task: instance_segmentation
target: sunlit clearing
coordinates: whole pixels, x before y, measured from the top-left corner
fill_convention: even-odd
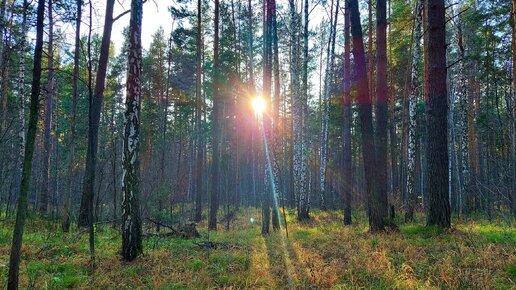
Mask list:
[[[260,115],[264,112],[266,107],[266,103],[264,99],[260,96],[256,96],[252,101],[252,107],[255,113],[255,114]]]

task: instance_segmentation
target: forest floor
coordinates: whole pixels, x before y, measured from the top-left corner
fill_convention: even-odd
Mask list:
[[[289,237],[283,230],[264,237],[260,234],[259,212],[254,209],[246,209],[239,212],[229,231],[210,232],[209,239],[217,244],[216,250],[198,246],[208,239],[205,223],[198,226],[202,237],[190,240],[166,237],[144,238],[144,255],[131,263],[122,262],[119,255],[121,240],[120,234],[108,225],[96,226],[96,271],[90,276],[88,234],[62,233],[58,222],[31,218],[26,225],[20,278],[21,288],[44,289],[78,288],[83,289],[132,289],[136,288],[177,289],[247,288],[278,289],[288,288],[303,289],[313,288],[322,289],[334,288],[341,289],[357,288],[378,289],[453,288],[516,289],[516,229],[499,220],[490,222],[486,220],[453,220],[453,230],[445,232],[425,226],[421,216],[413,223],[399,223],[399,232],[368,234],[365,213],[359,213],[352,226],[342,226],[342,213],[334,211],[324,212],[314,211],[310,222],[300,223],[295,220],[295,211],[289,211],[287,215]],[[0,222],[0,287],[5,289],[13,220]]]

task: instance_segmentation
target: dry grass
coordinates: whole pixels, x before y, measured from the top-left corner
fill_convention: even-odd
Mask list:
[[[363,213],[359,214],[354,225],[346,227],[341,224],[342,216],[339,212],[314,212],[312,220],[305,223],[296,223],[294,211],[288,212],[289,238],[285,238],[284,233],[274,233],[266,237],[260,235],[260,224],[258,211],[246,209],[232,225],[229,231],[221,230],[216,233],[210,233],[210,240],[225,245],[215,250],[205,250],[194,243],[207,240],[207,231],[201,230],[202,238],[197,240],[184,240],[172,238],[149,238],[144,241],[145,254],[132,263],[123,263],[119,257],[120,236],[108,227],[97,228],[97,267],[94,275],[90,275],[87,242],[87,235],[77,237],[76,233],[62,235],[57,222],[38,220],[29,221],[24,240],[20,287],[24,288],[43,289],[77,288],[124,289],[144,288],[165,289],[211,289],[215,288],[232,289],[281,289],[285,288],[350,289],[362,288],[387,289],[438,289],[443,288],[516,289],[516,231],[514,227],[501,226],[502,222],[471,221],[455,223],[453,230],[446,232],[424,227],[422,221],[409,224],[400,224],[400,232],[368,234]],[[0,222],[0,286],[5,287],[8,257],[13,221]],[[250,216],[258,221],[250,223]],[[198,228],[206,228],[202,223]]]

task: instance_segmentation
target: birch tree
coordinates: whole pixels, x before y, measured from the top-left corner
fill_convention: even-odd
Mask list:
[[[125,261],[133,261],[142,251],[142,238],[141,219],[139,209],[139,174],[140,122],[141,83],[142,63],[142,52],[141,29],[143,12],[142,5],[142,0],[131,0],[131,6],[129,32],[128,63],[128,67],[126,89],[126,101],[123,155],[123,171],[122,188],[123,192],[122,209],[122,256]]]
[[[304,7],[303,59],[302,74],[302,88],[300,91],[299,80],[299,37],[298,32],[299,26],[297,9],[294,0],[289,0],[290,20],[290,36],[291,54],[290,69],[291,87],[292,109],[293,143],[293,158],[294,192],[297,202],[298,213],[297,218],[301,220],[309,219],[310,199],[306,182],[310,182],[307,178],[305,133],[306,101],[308,94],[308,2],[305,0]]]
[[[416,157],[416,109],[417,99],[420,93],[419,74],[419,63],[421,51],[420,42],[422,35],[422,12],[423,6],[421,0],[416,1],[415,11],[416,19],[413,42],[413,48],[411,70],[411,85],[408,103],[409,122],[408,135],[407,158],[407,196],[405,199],[405,220],[409,221],[413,220],[414,210],[416,200],[415,187],[416,171],[415,173]]]
[[[463,37],[463,31],[460,13],[460,9],[457,9],[457,13],[458,17],[457,22],[457,39],[459,63],[458,80],[458,96],[460,111],[459,131],[460,137],[461,177],[460,188],[459,192],[461,193],[458,200],[458,213],[462,214],[464,204],[464,195],[466,191],[467,184],[469,183],[469,174],[468,135],[468,96],[466,78],[465,64],[466,58]]]
[[[326,174],[328,158],[328,144],[329,108],[330,99],[332,91],[333,76],[335,56],[335,43],[339,6],[339,0],[337,0],[335,10],[333,15],[333,0],[330,7],[330,34],[328,40],[327,48],[326,71],[324,83],[324,90],[322,104],[321,130],[320,147],[319,153],[320,161],[319,173],[321,208],[326,209]]]

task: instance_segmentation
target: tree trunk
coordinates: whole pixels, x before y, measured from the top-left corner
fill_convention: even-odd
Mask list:
[[[343,185],[344,203],[344,225],[350,225],[352,221],[351,210],[351,202],[353,187],[352,155],[351,138],[351,121],[352,117],[351,106],[351,76],[350,69],[351,71],[350,62],[350,14],[348,5],[346,0],[345,11],[344,39],[345,43],[344,52],[344,70],[343,89],[344,93],[343,106],[343,133],[342,137],[343,143],[343,151],[342,164],[343,168],[342,173],[343,180],[342,181]]]
[[[202,45],[202,7],[202,1],[198,0],[197,7],[197,29],[196,56],[197,60],[196,75],[196,122],[198,138],[196,165],[196,192],[195,215],[194,219],[196,222],[200,222],[202,218],[202,204],[203,182],[204,177],[203,174],[203,161],[204,145],[203,134],[201,133],[202,127],[201,121],[202,107],[201,87],[202,61],[201,49]]]
[[[298,30],[299,28],[298,17],[294,0],[289,0],[290,18],[291,61],[290,68],[291,84],[292,106],[293,146],[293,162],[294,184],[294,192],[297,202],[298,213],[297,218],[301,220],[309,219],[310,200],[306,182],[310,182],[307,176],[306,146],[305,139],[305,110],[308,93],[308,2],[305,0],[304,7],[303,59],[302,76],[302,87],[301,92],[299,86],[299,61]]]
[[[399,178],[398,155],[399,157],[397,146],[398,148],[398,142],[396,128],[397,128],[396,121],[396,96],[394,92],[394,75],[392,66],[389,75],[389,111],[389,115],[390,119],[389,126],[390,150],[391,164],[391,170],[390,174],[391,178],[392,192],[393,196],[399,195]],[[391,37],[391,29],[392,25],[390,23],[388,27],[389,53],[389,59],[392,65],[393,60],[392,53],[392,45],[390,45]],[[388,0],[388,9],[389,17],[390,19],[391,8],[391,0]]]
[[[100,116],[103,100],[103,95],[105,87],[105,81],[109,56],[109,48],[111,39],[111,35],[113,23],[113,10],[115,0],[107,0],[106,7],[105,21],[104,26],[96,77],[95,82],[95,93],[89,101],[88,139],[87,153],[86,158],[86,165],[83,182],[83,191],[81,201],[78,223],[78,227],[84,227],[88,225],[88,205],[93,198],[93,189],[95,181],[98,143],[98,135]]]
[[[15,192],[19,195],[20,188],[19,187],[22,175],[23,164],[25,152],[25,92],[26,94],[25,85],[25,58],[27,47],[27,41],[26,34],[28,23],[27,18],[28,0],[24,0],[22,11],[22,21],[21,25],[23,33],[19,46],[20,50],[19,65],[19,77],[17,86],[18,102],[18,119],[19,123],[18,134],[18,148],[16,168],[16,172],[14,180],[16,188]],[[6,212],[7,217],[9,214],[9,209],[12,196],[11,194],[7,199]]]
[[[139,158],[140,138],[139,134],[140,130],[140,111],[141,89],[142,57],[141,27],[142,23],[142,0],[132,0],[131,4],[130,23],[129,27],[128,68],[126,91],[126,104],[123,155],[123,180],[122,184],[123,196],[122,207],[123,211],[122,218],[122,256],[124,260],[131,261],[135,259],[138,254],[142,252],[142,236],[139,196],[139,181],[140,177]]]
[[[366,63],[359,9],[357,0],[348,0],[348,5],[350,10],[351,30],[353,41],[353,50],[357,91],[357,97],[359,113],[361,134],[362,152],[364,167],[366,186],[369,227],[371,231],[379,231],[384,229],[384,222],[381,210],[381,203],[377,186],[375,181],[377,180],[376,173],[377,165],[375,153],[375,143],[373,130],[372,111],[372,106],[370,97]]]
[[[388,95],[387,76],[387,63],[386,34],[387,30],[386,9],[386,0],[377,0],[376,11],[376,17],[377,21],[376,28],[377,69],[376,82],[376,139],[375,143],[376,147],[377,168],[378,204],[381,216],[386,222],[388,215],[388,190],[387,167],[387,134],[388,104],[387,99]]]
[[[427,163],[428,171],[428,206],[427,225],[436,225],[443,228],[450,228],[450,205],[448,199],[448,190],[447,167],[448,163],[447,116],[448,111],[446,77],[447,77],[446,54],[445,23],[445,9],[444,0],[432,0],[428,5],[428,59],[431,60],[428,64],[428,84],[427,109],[428,157]]]
[[[326,209],[326,197],[327,199],[326,184],[328,155],[329,115],[330,100],[332,93],[333,75],[335,55],[335,43],[337,23],[339,11],[339,0],[337,0],[334,15],[332,13],[330,20],[330,34],[328,40],[326,70],[326,74],[324,84],[324,91],[322,103],[323,109],[322,109],[321,132],[319,156],[320,158],[319,179],[321,206],[322,209]],[[333,7],[333,0],[332,2],[330,12],[331,14]]]
[[[460,187],[461,186],[459,191],[461,194],[458,200],[458,214],[461,215],[463,211],[465,195],[466,189],[469,183],[469,170],[468,141],[468,100],[466,82],[465,59],[465,50],[463,42],[462,20],[459,14],[457,24],[457,39],[459,51],[459,57],[460,61],[459,68],[458,93],[460,112],[460,123],[459,127],[460,139],[460,143],[461,171],[462,175]],[[457,13],[460,14],[460,9],[457,9]]]
[[[80,46],[80,31],[82,11],[82,0],[77,0],[76,4],[77,7],[75,43],[74,62],[74,66],[72,86],[72,105],[70,115],[70,140],[68,145],[67,176],[67,187],[65,192],[62,225],[63,232],[68,232],[70,227],[70,202],[72,187],[75,158],[75,118],[77,107],[78,86],[79,74]]]
[[[208,230],[217,230],[217,213],[219,205],[219,200],[218,200],[220,188],[219,184],[220,158],[220,134],[221,129],[220,118],[222,101],[220,97],[219,84],[220,82],[219,69],[219,0],[215,0],[214,35],[214,46],[213,69],[214,78],[213,85],[213,106],[212,117],[213,121],[212,134],[212,168],[210,202],[209,213]]]
[[[420,41],[422,33],[422,8],[423,4],[421,0],[417,0],[415,10],[416,20],[414,33],[411,72],[411,87],[410,91],[408,108],[409,118],[408,140],[407,161],[407,196],[405,199],[405,221],[412,221],[414,216],[414,209],[416,204],[415,183],[416,174],[415,170],[416,158],[416,111],[417,99],[420,94],[419,73],[419,62],[421,50],[420,47]]]
[[[516,175],[516,0],[512,0],[512,122],[511,145],[512,169],[511,173],[513,177],[512,184],[512,190],[511,201],[512,213],[515,218],[516,216],[516,178],[514,178]]]
[[[53,10],[52,8],[53,0],[48,0],[48,13],[49,23],[48,50],[47,54],[48,58],[48,77],[45,102],[44,113],[43,145],[42,160],[43,158],[42,167],[42,186],[40,194],[39,210],[40,214],[46,214],[47,212],[49,194],[50,160],[50,142],[53,105],[54,77],[54,63],[53,56],[54,58],[53,35]]]
[[[27,197],[30,183],[32,167],[32,161],[37,130],[39,97],[40,96],[41,74],[42,68],[41,68],[43,48],[43,37],[45,6],[45,0],[39,0],[37,8],[36,33],[36,38],[34,56],[34,60],[30,106],[30,111],[27,134],[20,189],[20,195],[18,201],[17,214],[14,228],[12,244],[9,263],[8,286],[8,290],[18,289],[18,279],[21,251],[24,224],[27,214]]]

